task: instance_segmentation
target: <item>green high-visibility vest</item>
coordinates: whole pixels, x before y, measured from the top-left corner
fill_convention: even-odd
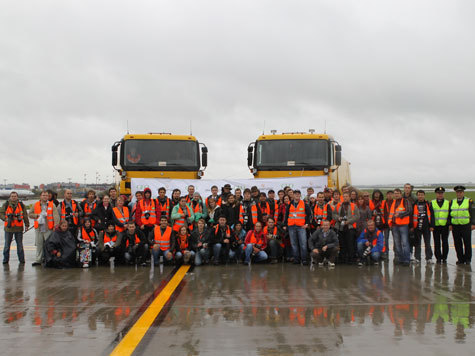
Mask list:
[[[448,217],[449,215],[449,206],[450,204],[448,200],[444,200],[442,207],[439,207],[439,205],[436,200],[432,200],[432,207],[434,212],[434,216],[435,226],[446,226]]]
[[[470,223],[469,200],[469,198],[465,197],[461,205],[458,204],[457,199],[452,200],[451,213],[451,220],[453,225],[465,225]]]

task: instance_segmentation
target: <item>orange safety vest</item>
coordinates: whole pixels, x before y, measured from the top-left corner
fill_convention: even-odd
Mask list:
[[[396,200],[394,200],[391,206],[389,220],[392,225],[393,222],[395,211],[404,212],[406,212],[405,203],[404,205],[405,199],[401,197],[401,202],[397,208],[395,207],[396,203]],[[406,216],[403,218],[396,217],[394,223],[397,225],[409,225],[410,223],[410,216]]]
[[[156,203],[161,207],[161,213],[162,217],[163,215],[167,217],[167,219],[169,219],[170,205],[170,199],[168,198],[166,198],[166,200],[164,204],[161,203],[157,197]]]
[[[92,209],[90,208],[88,203],[86,199],[84,201],[84,213],[88,215],[92,214],[93,210],[97,207],[97,203],[95,200],[93,203]],[[92,227],[94,227],[96,223],[93,219],[91,219],[91,223]]]
[[[186,222],[184,217],[180,217],[180,218],[174,221],[173,230],[176,232],[178,232],[181,226],[185,226]],[[191,211],[187,204],[186,208],[188,213],[187,216],[190,217],[191,215]],[[178,210],[179,215],[184,213],[181,207],[179,205]]]
[[[139,205],[141,209],[141,223],[144,225],[155,225],[156,223],[156,213],[155,200],[150,198],[149,202],[151,203],[146,203],[144,198],[140,200]],[[149,218],[144,217],[147,213],[149,214]]]
[[[10,214],[19,215],[17,216],[19,217],[15,216],[11,219],[11,223],[10,227],[23,227],[23,210],[20,202],[18,202],[16,206],[14,211],[9,202],[8,207],[5,212],[5,221],[4,226],[7,227],[8,225],[8,215]]]
[[[261,238],[258,239],[253,231],[251,234],[249,242],[251,244],[257,245],[255,244],[261,244],[261,246],[264,242],[264,233],[261,234]]]
[[[305,212],[305,202],[302,200],[300,200],[296,208],[293,203],[290,203],[289,213],[288,220],[288,226],[304,226],[305,224],[306,213]]]
[[[136,245],[140,243],[141,241],[137,234],[135,234],[135,243]],[[130,243],[129,244],[129,240],[127,237],[126,243],[126,247],[128,247]]]
[[[373,213],[374,210],[378,210],[380,214],[382,224],[386,223],[385,222],[384,215],[384,210],[386,201],[384,200],[375,203],[375,201],[374,200],[370,200],[369,205],[369,207],[372,213]],[[372,220],[376,221],[376,216],[372,215]]]
[[[265,202],[265,206],[263,208],[260,201],[258,204],[258,205],[261,212],[261,215],[270,215],[271,209],[270,211],[270,206],[268,202]]]
[[[413,224],[414,228],[417,228],[418,222],[418,217],[419,213],[417,201],[415,205],[414,204],[413,219]],[[428,217],[428,221],[430,225],[431,219],[431,215],[430,208],[428,202],[425,202],[426,206],[426,213]]]
[[[178,236],[179,244],[179,249],[181,250],[185,250],[187,249],[189,244],[188,241],[188,234],[183,235],[185,236],[180,235]]]
[[[118,221],[125,225],[129,219],[129,210],[127,207],[123,206],[123,211],[122,213],[118,207],[114,207],[113,210],[113,212]],[[119,232],[121,232],[125,231],[125,226],[121,227],[120,226],[116,226],[116,230]]]
[[[167,227],[162,235],[160,226],[156,226],[154,229],[154,242],[159,245],[161,250],[164,251],[169,250],[171,245],[170,243],[171,239],[172,228],[168,226]]]
[[[258,215],[257,207],[254,203],[251,207],[251,214],[252,222],[254,225],[257,221]],[[243,225],[244,221],[244,216],[245,212],[243,206],[243,205],[241,202],[240,209],[239,220]]]
[[[92,228],[90,233],[87,233],[87,232],[83,226],[81,229],[81,238],[86,241],[91,242],[95,240],[95,234],[93,229]]]
[[[222,201],[221,197],[218,197],[217,201],[216,199],[216,205],[222,206],[220,205],[222,205]],[[206,197],[205,203],[207,207],[209,207],[208,200],[208,199],[212,197],[211,194],[207,199]]]
[[[54,214],[53,216],[54,203],[52,202],[47,202],[47,214],[46,218],[47,224],[49,230],[53,230],[54,228]],[[34,214],[38,214],[37,215],[41,214],[42,210],[40,201],[39,201],[35,203],[34,208]],[[38,230],[39,226],[38,219],[35,219],[34,224],[34,228]]]
[[[231,235],[230,229],[228,225],[226,225],[226,235]],[[216,225],[215,230],[215,235],[217,234],[220,227],[219,225],[220,224]]]
[[[105,244],[112,241],[112,242],[116,242],[118,235],[117,237],[117,233],[115,233],[115,234],[112,238],[108,235],[106,234],[108,233],[104,232],[104,244]]]
[[[315,206],[314,210],[314,214],[316,222],[318,222],[316,218],[317,216],[321,216],[322,218],[322,220],[327,220],[328,214],[328,205],[326,204],[325,203],[322,209],[317,203]]]
[[[198,202],[193,209],[193,212],[196,213],[201,213],[203,212],[203,208],[202,204],[198,201]],[[191,204],[193,204],[192,202]]]
[[[352,203],[348,203],[350,204],[351,214],[353,217],[355,214],[356,204]],[[338,203],[336,210],[338,213],[339,214],[341,207],[343,203]],[[355,230],[357,226],[356,222],[352,224],[353,228],[355,228]]]
[[[66,216],[66,205],[64,201],[64,199],[61,203],[61,220],[65,220]],[[76,200],[72,200],[71,203],[72,208],[72,212],[74,213],[78,212]],[[73,221],[74,225],[78,225],[78,217],[73,216]]]

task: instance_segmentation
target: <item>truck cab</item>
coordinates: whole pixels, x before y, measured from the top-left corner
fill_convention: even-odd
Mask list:
[[[200,179],[204,174],[207,164],[207,157],[208,149],[203,143],[199,143],[195,137],[190,135],[173,135],[170,133],[150,133],[146,134],[126,134],[121,140],[114,143],[112,147],[112,165],[118,173],[117,183],[120,194],[131,195],[131,178],[158,178],[181,179]]]
[[[351,184],[349,163],[342,158],[342,148],[334,138],[327,134],[319,134],[311,130],[307,132],[294,132],[278,134],[272,129],[271,134],[259,136],[256,141],[249,144],[248,149],[248,167],[255,178],[276,178],[285,177],[328,176],[328,187],[340,189],[342,186]]]

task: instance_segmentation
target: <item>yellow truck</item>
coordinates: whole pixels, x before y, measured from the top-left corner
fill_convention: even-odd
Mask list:
[[[208,149],[203,143],[199,143],[197,139],[191,135],[173,135],[170,133],[150,133],[146,134],[126,134],[121,140],[114,143],[112,147],[112,165],[118,173],[117,184],[120,194],[131,195],[131,178],[159,178],[182,179],[200,179],[204,174],[207,164],[207,159]]]
[[[332,136],[325,134],[319,134],[312,130],[308,132],[296,132],[277,134],[277,130],[272,130],[270,135],[262,135],[248,146],[248,167],[255,178],[269,178],[319,176],[328,176],[328,187],[340,189],[343,185],[351,185],[351,180],[349,162],[343,159],[341,147]]]

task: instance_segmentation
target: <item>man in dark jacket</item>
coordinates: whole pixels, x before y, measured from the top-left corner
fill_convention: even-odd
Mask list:
[[[145,236],[141,230],[136,228],[136,225],[134,221],[129,221],[127,225],[127,229],[122,233],[121,238],[121,250],[124,251],[124,255],[125,261],[129,264],[141,263],[144,267],[146,265],[146,261],[149,253],[148,242]]]
[[[309,248],[311,252],[312,262],[316,261],[320,267],[323,266],[324,258],[327,258],[329,267],[335,267],[335,260],[338,254],[339,248],[339,240],[337,235],[335,231],[330,228],[330,222],[326,219],[322,224],[322,228],[315,231],[310,237],[308,242]]]
[[[226,223],[226,216],[221,215],[218,220],[218,225],[211,230],[210,239],[210,244],[213,251],[213,259],[214,265],[219,265],[220,261],[225,263],[228,262],[231,245],[231,231],[230,227]]]
[[[208,247],[210,231],[206,226],[206,221],[202,218],[198,220],[197,225],[191,234],[191,238],[192,244],[196,246],[195,265],[198,266],[204,263],[208,263],[210,255],[210,250]]]

